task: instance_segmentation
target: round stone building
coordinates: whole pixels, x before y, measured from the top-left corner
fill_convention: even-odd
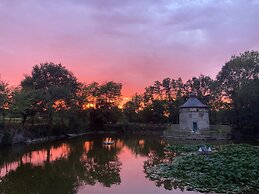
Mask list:
[[[198,100],[194,94],[191,94],[189,99],[181,106],[180,105],[179,116],[179,126],[180,130],[186,130],[194,132],[198,132],[199,130],[208,129],[209,129],[209,121],[208,106],[203,104],[202,102]]]

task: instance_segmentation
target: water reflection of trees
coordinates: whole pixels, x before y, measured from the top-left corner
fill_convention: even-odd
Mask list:
[[[120,151],[122,147],[118,146],[116,146],[120,144],[120,140],[115,140],[114,144],[105,146],[103,144],[103,139],[96,139],[92,145],[91,149],[89,149],[89,151],[84,152],[81,158],[82,165],[86,168],[85,173],[87,173],[87,177],[91,177],[94,182],[94,184],[97,182],[102,183],[104,186],[109,187],[114,184],[120,184],[121,180],[119,175],[121,163],[118,159],[117,153]]]
[[[172,181],[171,179],[169,180],[164,179],[163,177],[157,176],[153,176],[153,173],[150,173],[149,169],[152,168],[153,168],[161,164],[170,163],[171,163],[176,155],[176,153],[163,149],[158,151],[154,149],[155,150],[150,151],[148,155],[148,159],[144,162],[144,172],[146,173],[146,177],[155,182],[156,186],[161,187],[161,186],[168,190],[179,189],[182,191],[184,191],[184,187],[183,187],[176,182]]]
[[[120,176],[120,171],[121,163],[118,159],[117,155],[121,148],[120,144],[121,144],[120,140],[115,140],[114,146],[106,147],[103,146],[103,139],[100,138],[93,141],[78,140],[68,144],[61,144],[56,147],[50,146],[43,146],[39,149],[33,150],[29,152],[15,154],[19,156],[15,160],[6,162],[0,168],[4,167],[4,165],[9,165],[14,167],[0,179],[0,193],[6,193],[10,194],[15,193],[25,194],[34,193],[76,193],[79,187],[83,185],[93,185],[98,182],[109,188],[112,184],[120,184],[121,181]],[[60,150],[60,153],[53,154],[53,149]],[[36,157],[35,153],[39,153],[42,157],[37,156],[37,160],[34,158]]]
[[[27,146],[24,147],[20,146],[14,150],[4,149],[0,151],[0,169],[7,169],[9,172],[3,172],[0,178],[0,193],[7,194],[17,193],[21,194],[40,193],[56,194],[57,193],[71,194],[76,193],[81,186],[89,185],[90,186],[99,183],[106,187],[121,183],[120,173],[121,165],[118,155],[125,144],[131,152],[136,155],[147,157],[144,167],[147,178],[155,181],[157,186],[162,186],[169,190],[179,188],[179,186],[173,182],[151,177],[145,169],[152,167],[161,163],[170,162],[173,157],[172,153],[165,153],[163,148],[167,145],[164,141],[154,137],[150,138],[130,137],[122,140],[118,139],[111,139],[114,143],[110,145],[104,145],[105,138],[92,138],[86,141],[84,138],[71,140],[65,143],[59,143],[47,145]]]
[[[148,156],[151,152],[155,151],[158,156],[163,157],[164,155],[164,148],[166,144],[166,142],[161,139],[159,138],[161,137],[156,138],[156,137],[145,138],[141,137],[136,137],[134,138],[130,137],[124,139],[125,145],[136,155],[144,156]]]
[[[128,147],[135,155],[139,155],[148,157],[148,158],[144,163],[144,172],[146,173],[146,177],[155,182],[158,187],[162,186],[166,189],[168,190],[177,189],[183,190],[185,189],[175,182],[163,179],[157,176],[158,177],[152,177],[148,170],[147,169],[158,165],[163,163],[172,162],[173,158],[177,155],[175,153],[168,151],[164,149],[167,144],[164,140],[155,137],[147,138],[135,137],[137,138],[131,138],[125,139],[125,143]]]

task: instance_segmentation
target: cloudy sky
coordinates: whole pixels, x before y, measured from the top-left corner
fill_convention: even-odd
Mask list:
[[[45,62],[60,63],[68,68],[78,77],[79,81],[86,82],[96,81],[101,83],[112,80],[118,82],[122,82],[124,87],[123,92],[125,96],[143,91],[144,87],[152,84],[156,80],[160,80],[167,77],[174,78],[182,77],[184,80],[202,74],[209,75],[214,78],[225,62],[229,60],[231,56],[249,50],[259,50],[259,0],[149,0],[0,0],[0,79],[8,81],[12,85],[18,85],[23,76],[30,73],[33,65]]]

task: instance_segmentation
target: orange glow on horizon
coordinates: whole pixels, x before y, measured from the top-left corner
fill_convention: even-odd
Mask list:
[[[58,99],[60,100],[56,100],[53,104],[52,107],[57,111],[63,110],[67,110],[70,108],[68,107],[67,106],[64,100],[62,99]]]

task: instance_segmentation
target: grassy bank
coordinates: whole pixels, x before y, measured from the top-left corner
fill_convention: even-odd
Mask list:
[[[173,153],[174,158],[170,160],[163,160],[171,162],[162,162],[158,164],[150,165],[145,165],[145,170],[149,177],[153,180],[167,184],[170,182],[173,184],[177,184],[187,188],[189,190],[194,190],[202,192],[230,193],[259,192],[259,146],[244,145],[231,145],[219,146],[214,153],[207,155],[199,155],[196,153],[199,146],[188,145],[182,146],[171,146],[166,149],[172,153]]]
[[[188,130],[182,130],[180,129],[178,124],[174,124],[164,132],[164,136],[172,139],[187,140],[227,140],[231,138],[231,127],[226,125],[210,125],[210,129],[203,129],[196,132],[198,133],[193,133],[192,131]]]

